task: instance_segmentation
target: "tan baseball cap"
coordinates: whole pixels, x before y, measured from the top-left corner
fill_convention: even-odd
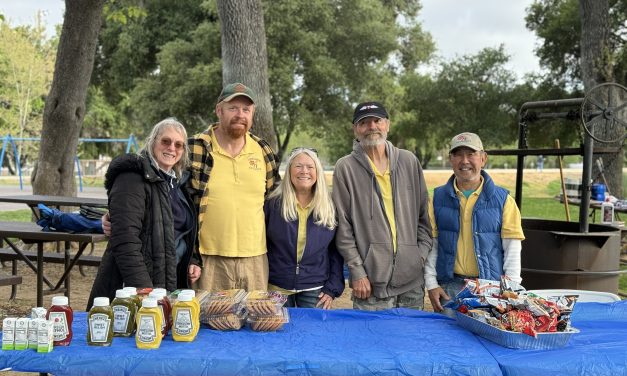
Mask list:
[[[451,141],[451,144],[449,152],[451,152],[455,149],[461,147],[467,147],[477,151],[483,150],[483,145],[481,140],[477,134],[468,132],[464,132],[453,137]]]

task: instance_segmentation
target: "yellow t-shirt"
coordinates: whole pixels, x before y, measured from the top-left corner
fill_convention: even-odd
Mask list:
[[[304,208],[301,207],[300,203],[297,203],[298,223],[297,246],[296,253],[297,251],[297,262],[301,261],[304,253],[304,249],[306,244],[307,230],[307,220],[309,216],[310,212],[310,203]]]
[[[480,185],[467,199],[462,192],[458,189],[455,182],[455,191],[460,201],[460,210],[461,222],[460,233],[458,239],[454,273],[466,276],[478,276],[479,272],[474,247],[472,228],[472,215],[474,206],[483,188],[483,179]],[[510,195],[508,195],[503,210],[502,219],[501,238],[506,239],[518,239],[523,240],[524,236],[521,224],[521,216],[515,201]],[[433,197],[430,198],[429,215],[432,227],[432,233],[434,238],[438,237],[437,227],[435,222],[433,204]]]
[[[205,189],[209,190],[207,197],[207,207],[199,234],[200,253],[206,255],[214,255],[230,257],[248,257],[261,255],[266,253],[265,223],[263,209],[266,180],[266,170],[261,146],[247,134],[245,146],[238,156],[232,157],[221,148],[212,129],[211,133],[213,165],[210,178]]]
[[[389,165],[384,173],[379,172],[372,160],[369,157],[368,160],[375,174],[376,179],[380,189],[386,216],[390,225],[391,232],[393,243],[394,252],[396,252],[397,248],[395,217],[391,182],[389,170]]]

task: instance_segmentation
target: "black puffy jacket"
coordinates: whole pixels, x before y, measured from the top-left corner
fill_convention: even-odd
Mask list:
[[[89,311],[95,297],[108,297],[113,300],[116,291],[125,285],[139,288],[146,287],[160,287],[172,291],[178,288],[187,288],[187,270],[190,263],[200,265],[200,256],[193,252],[197,234],[196,221],[192,220],[193,226],[186,234],[187,252],[177,268],[173,222],[169,194],[170,186],[159,174],[158,170],[150,162],[149,157],[135,154],[127,154],[116,158],[112,161],[105,176],[105,185],[108,195],[108,201],[112,232],[100,266],[92,288],[87,308]],[[192,218],[196,218],[193,207],[185,189],[181,189],[192,212]],[[179,183],[178,190],[184,184],[188,175],[186,172]]]

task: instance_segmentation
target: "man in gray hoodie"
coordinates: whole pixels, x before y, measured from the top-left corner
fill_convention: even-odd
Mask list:
[[[354,309],[377,310],[401,307],[422,309],[424,302],[424,264],[432,244],[431,229],[428,214],[428,196],[420,162],[411,152],[396,147],[386,140],[390,125],[388,113],[382,104],[377,102],[364,102],[355,107],[352,125],[355,137],[352,153],[337,161],[333,178],[333,199],[338,213],[338,225],[335,244],[349,266],[353,305]]]

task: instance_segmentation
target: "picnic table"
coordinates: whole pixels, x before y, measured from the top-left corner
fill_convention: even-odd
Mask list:
[[[36,209],[39,203],[49,206],[57,207],[68,206],[80,207],[82,205],[105,208],[108,204],[107,198],[82,197],[62,196],[40,195],[0,195],[0,202],[11,203],[22,203],[29,206],[34,215],[39,218],[38,212]]]
[[[70,272],[79,261],[87,245],[106,240],[106,236],[102,234],[55,232],[44,232],[40,226],[31,222],[20,222],[0,221],[0,239],[10,246],[1,250],[0,255],[4,260],[10,258],[13,262],[17,259],[23,260],[37,275],[37,306],[42,306],[44,291],[43,286],[45,282],[49,289],[45,293],[51,293],[64,292],[69,298],[70,292]],[[52,283],[44,274],[44,255],[44,242],[76,242],[80,245],[76,254],[72,257],[68,246],[65,251],[61,257],[64,265],[64,272],[57,283]],[[13,239],[18,239],[24,242],[37,244],[37,250],[35,255],[21,249],[16,245]],[[30,260],[35,257],[36,265]],[[64,288],[60,288],[62,284],[66,284]]]
[[[407,309],[397,309],[375,312],[351,310],[289,309],[290,321],[278,332],[255,332],[246,327],[238,331],[215,331],[202,326],[196,340],[190,343],[176,342],[168,335],[158,350],[138,350],[134,338],[115,337],[110,347],[91,347],[86,344],[86,312],[75,312],[72,344],[68,347],[56,347],[50,354],[38,354],[33,351],[0,351],[0,368],[29,372],[47,372],[57,375],[210,375],[398,375],[559,375],[627,375],[627,301],[613,303],[576,303],[571,322],[580,332],[573,335],[565,347],[549,350],[524,350],[504,348],[475,335],[459,326],[456,321],[440,314]]]

